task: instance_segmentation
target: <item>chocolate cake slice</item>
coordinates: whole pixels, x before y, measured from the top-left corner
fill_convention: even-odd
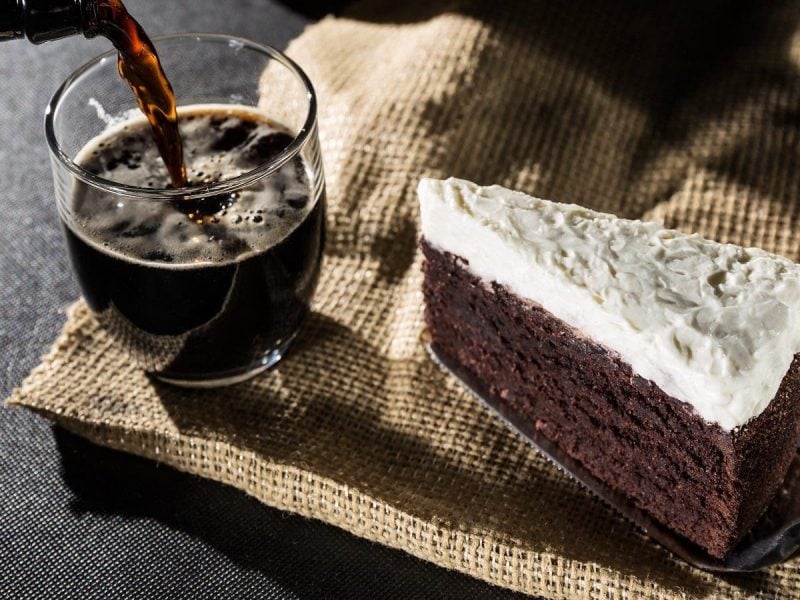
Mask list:
[[[760,250],[719,243],[663,228],[659,224],[621,219],[575,206],[549,202],[497,187],[479,187],[463,180],[424,180],[419,185],[423,234],[425,319],[436,351],[483,386],[498,401],[529,421],[536,430],[598,478],[627,496],[640,510],[717,558],[724,558],[764,511],[781,482],[797,449],[800,423],[800,267],[786,259]]]

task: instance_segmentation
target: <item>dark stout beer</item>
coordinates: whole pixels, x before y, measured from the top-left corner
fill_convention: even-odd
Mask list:
[[[215,375],[221,378],[262,359],[264,350],[285,347],[305,316],[318,279],[324,236],[324,190],[314,190],[305,162],[296,156],[273,174],[238,192],[197,199],[156,200],[140,197],[111,196],[97,187],[78,183],[73,197],[69,224],[65,226],[70,254],[86,299],[108,330],[125,344],[144,367],[172,379],[189,381]],[[239,109],[193,107],[181,110],[179,123],[186,150],[188,180],[193,184],[207,184],[235,177],[265,164],[286,148],[292,139],[286,130],[243,107]],[[165,189],[170,181],[144,118],[114,126],[87,144],[76,159],[87,171],[109,180],[141,188]]]
[[[78,33],[109,38],[118,52],[118,71],[130,87],[144,116],[112,127],[85,145],[74,161],[100,179],[130,186],[125,194],[102,182],[89,184],[77,178],[66,206],[60,204],[69,250],[85,299],[109,332],[131,351],[138,364],[166,379],[181,382],[225,382],[279,359],[305,316],[318,278],[324,239],[324,188],[299,155],[283,163],[278,170],[247,186],[211,196],[197,192],[197,186],[207,186],[254,171],[277,158],[293,141],[292,133],[246,107],[186,107],[178,114],[175,97],[151,40],[119,0],[0,0],[0,40],[24,37],[36,43]],[[150,198],[141,188],[183,190],[187,193]]]

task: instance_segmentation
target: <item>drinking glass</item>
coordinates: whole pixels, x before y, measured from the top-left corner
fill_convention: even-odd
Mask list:
[[[139,113],[134,98],[118,74],[116,54],[110,51],[81,67],[63,83],[47,107],[45,129],[51,157],[57,208],[62,221],[71,262],[85,300],[101,324],[137,365],[163,381],[189,387],[212,387],[246,380],[282,359],[307,314],[319,276],[325,233],[325,185],[318,138],[315,93],[306,74],[278,50],[243,39],[213,34],[185,34],[158,37],[153,39],[181,111],[202,106],[211,111],[246,111],[280,125],[292,139],[284,149],[255,168],[231,179],[179,190],[132,186],[100,177],[81,166],[75,159],[88,143],[110,127]],[[182,259],[173,239],[144,256],[125,245],[125,230],[111,240],[100,222],[115,210],[150,209],[154,202],[174,206],[182,202],[202,204],[267,186],[278,189],[289,171],[307,182],[308,195],[293,199],[306,214],[269,247],[253,247],[229,260]],[[87,194],[99,199],[101,210],[89,215],[76,209],[76,201]],[[236,232],[215,228],[214,235],[221,239]]]

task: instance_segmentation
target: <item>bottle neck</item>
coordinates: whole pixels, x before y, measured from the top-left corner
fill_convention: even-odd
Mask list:
[[[82,33],[88,37],[95,35],[96,11],[96,0],[0,0],[0,41],[26,37],[33,43],[38,44]]]

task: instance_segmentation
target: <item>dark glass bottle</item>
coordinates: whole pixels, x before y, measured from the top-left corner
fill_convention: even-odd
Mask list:
[[[37,44],[73,35],[82,34],[90,38],[96,34],[96,0],[0,0],[0,41],[12,40],[26,37],[30,41]]]

